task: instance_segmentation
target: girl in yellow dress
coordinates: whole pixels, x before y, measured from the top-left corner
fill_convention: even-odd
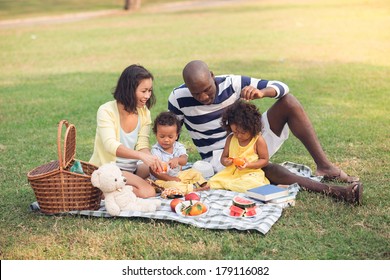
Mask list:
[[[240,192],[244,192],[249,189],[270,183],[261,168],[267,165],[269,158],[267,146],[265,141],[261,134],[261,114],[254,105],[245,101],[238,100],[223,113],[221,126],[230,134],[227,138],[221,158],[221,164],[226,167],[209,180],[209,185],[211,189],[222,189]]]

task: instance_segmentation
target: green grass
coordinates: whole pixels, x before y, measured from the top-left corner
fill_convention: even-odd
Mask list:
[[[390,259],[389,176],[389,136],[390,126],[389,107],[390,73],[389,4],[386,0],[310,1],[246,1],[236,4],[171,12],[164,10],[158,12],[145,9],[138,12],[63,23],[0,27],[0,172],[0,259],[295,259]],[[166,100],[172,88],[180,84],[182,67],[191,59],[204,59],[216,74],[233,73],[284,81],[300,100],[311,118],[322,144],[330,159],[348,172],[361,178],[365,188],[363,206],[353,207],[313,193],[300,192],[296,206],[285,210],[282,216],[266,236],[253,231],[220,230],[206,230],[174,222],[136,218],[132,219],[112,219],[38,215],[28,210],[35,197],[27,181],[27,172],[33,168],[56,158],[56,131],[58,121],[64,118],[75,124],[77,129],[77,159],[88,160],[92,154],[97,107],[112,98],[110,93],[123,69],[131,63],[141,63],[155,74],[154,88],[159,101],[152,111],[152,117],[166,109]],[[306,164],[314,169],[313,161],[299,142],[292,135],[272,160],[274,162],[292,161]],[[10,1],[0,1],[0,8],[8,7],[8,18],[18,18],[31,13],[15,10]],[[182,139],[189,149],[191,162],[199,159],[188,136],[184,134]],[[263,112],[275,101],[268,99],[255,102]],[[54,13],[77,11],[66,5]],[[85,3],[99,7],[105,1],[91,0]],[[116,1],[107,1],[103,9],[114,8]],[[39,4],[44,1],[30,1]]]
[[[85,0],[81,1],[77,0],[0,0],[0,19],[6,19],[23,18],[27,16],[31,17],[35,17],[53,15],[58,15],[70,13],[75,13],[108,10],[123,10],[125,0]],[[163,0],[142,0],[142,7],[146,7],[152,4],[167,2]]]
[[[21,18],[25,16],[46,16],[52,14],[57,14],[86,11],[109,9],[118,9],[123,8],[124,1],[118,0],[85,0],[81,1],[73,0],[30,0],[26,1],[22,0],[0,0],[0,15],[2,19],[7,18]]]

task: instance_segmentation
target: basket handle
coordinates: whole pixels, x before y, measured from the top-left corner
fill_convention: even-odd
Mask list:
[[[67,166],[73,159],[75,155],[75,150],[76,142],[75,144],[76,138],[76,131],[74,125],[70,124],[67,120],[61,120],[58,125],[57,144],[57,149],[59,162],[59,166],[60,170],[62,170],[67,167]],[[61,139],[63,127],[64,125],[66,126],[66,130],[64,138],[63,146],[63,150],[62,151],[61,144]]]

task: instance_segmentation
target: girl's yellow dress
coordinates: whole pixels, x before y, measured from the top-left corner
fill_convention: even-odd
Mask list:
[[[233,164],[232,164],[216,174],[209,180],[209,184],[211,189],[221,189],[234,191],[239,192],[244,192],[249,189],[259,186],[265,185],[270,183],[268,179],[266,178],[263,170],[259,168],[260,169],[253,169],[247,168],[240,170]],[[235,136],[232,136],[229,148],[229,157],[237,158],[236,157],[246,158],[248,162],[252,162],[258,160],[258,156],[255,150],[255,144],[259,136],[253,138],[247,146],[243,147],[240,146],[238,140]]]

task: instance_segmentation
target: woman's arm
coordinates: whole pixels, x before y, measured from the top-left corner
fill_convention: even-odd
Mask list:
[[[136,150],[149,149],[150,149],[149,140],[150,140],[151,126],[152,123],[151,118],[150,111],[146,108],[140,108],[138,109],[137,110],[138,114],[141,119],[140,129],[138,133],[138,139],[137,143],[135,147]]]
[[[99,108],[97,114],[97,127],[98,137],[100,138],[102,146],[101,148],[105,150],[108,153],[113,155],[111,156],[116,156],[116,151],[121,144],[119,140],[117,139],[117,135],[116,131],[118,123],[114,112],[110,103],[106,103]]]
[[[155,170],[159,172],[163,170],[163,168],[161,160],[156,156],[152,154],[149,148],[144,148],[139,151],[141,159],[146,165],[150,167],[150,169]]]
[[[142,160],[146,165],[150,166],[157,158],[157,160],[159,159],[155,156],[151,155],[148,149],[144,149],[140,151],[137,151],[129,148],[121,144],[118,148],[116,152],[116,156],[124,158]]]
[[[156,178],[160,180],[167,181],[176,181],[180,182],[181,180],[177,177],[175,177],[171,176],[167,173],[156,172],[150,169],[150,173]]]
[[[150,111],[146,107],[137,109],[138,114],[141,119],[141,124],[140,129],[138,135],[138,140],[135,147],[135,152],[139,152],[137,159],[141,160],[151,169],[157,171],[161,171],[163,170],[161,161],[158,157],[151,154],[150,149],[149,141],[151,129],[151,118]]]

